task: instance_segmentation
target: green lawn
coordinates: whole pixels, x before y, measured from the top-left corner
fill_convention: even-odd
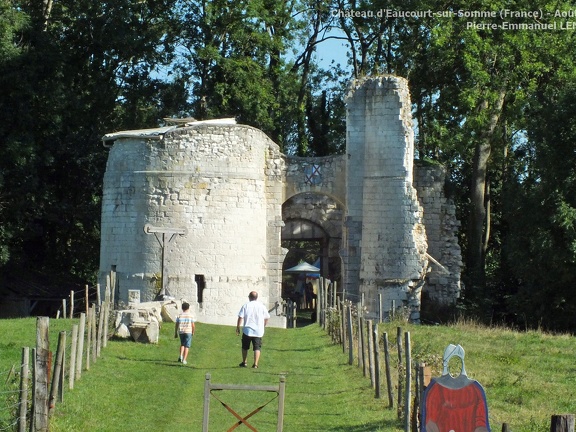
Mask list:
[[[158,346],[124,341],[110,341],[98,361],[85,371],[73,390],[66,390],[64,403],[56,405],[56,413],[51,422],[51,431],[201,431],[205,375],[210,372],[212,383],[251,385],[277,385],[281,374],[286,377],[284,430],[288,432],[340,431],[345,432],[401,431],[403,423],[397,419],[396,408],[389,410],[384,375],[381,399],[375,399],[369,379],[364,377],[355,360],[354,365],[348,365],[348,357],[317,324],[291,329],[267,329],[259,369],[240,368],[240,340],[233,327],[199,324],[187,366],[177,363],[179,341],[173,338],[173,324],[164,324]],[[496,432],[506,422],[514,432],[544,432],[549,430],[551,414],[576,413],[574,350],[574,337],[564,335],[555,336],[538,332],[521,333],[503,329],[492,329],[462,323],[452,326],[418,326],[402,324],[402,330],[410,332],[413,361],[431,364],[434,376],[441,374],[441,355],[449,343],[461,344],[466,351],[466,368],[469,377],[478,380],[486,390],[491,428]],[[236,391],[218,391],[215,395],[242,416],[271,401],[249,421],[261,432],[276,431],[277,401],[273,392]],[[0,373],[19,363],[21,346],[33,346],[35,338],[35,320],[0,320]],[[210,406],[210,430],[216,432],[228,430],[237,420],[212,396]],[[395,337],[398,324],[379,325],[380,334],[388,333],[392,361],[396,363]],[[71,320],[51,320],[51,343],[56,346],[58,330],[72,328]],[[244,425],[236,431],[249,430]]]
[[[177,363],[179,341],[173,338],[172,325],[163,326],[159,345],[146,345],[122,341],[111,341],[99,360],[76,384],[75,389],[66,394],[64,404],[57,407],[57,414],[52,423],[52,431],[74,431],[87,430],[110,431],[122,430],[137,431],[201,431],[202,424],[205,375],[210,372],[212,383],[252,385],[277,385],[281,374],[286,377],[286,392],[284,426],[286,431],[368,431],[389,430],[397,426],[394,413],[384,407],[384,401],[374,399],[369,381],[362,377],[358,367],[348,365],[340,347],[332,344],[322,330],[316,325],[295,329],[267,329],[259,369],[238,368],[241,359],[240,338],[236,336],[234,327],[197,324],[197,330],[189,358],[189,364],[185,366]],[[241,415],[245,415],[274,398],[275,392],[218,391],[216,396]],[[235,423],[235,418],[212,396],[210,404],[210,431],[226,430]],[[276,431],[277,400],[273,400],[259,413],[248,420],[260,431]],[[249,430],[243,425],[236,430]]]

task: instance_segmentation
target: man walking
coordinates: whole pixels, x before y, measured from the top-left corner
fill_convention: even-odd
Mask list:
[[[262,340],[266,326],[270,317],[268,310],[262,303],[257,301],[258,294],[255,290],[249,293],[249,302],[242,306],[238,315],[236,333],[240,336],[240,328],[243,323],[242,338],[242,362],[238,365],[241,367],[247,367],[246,363],[248,351],[251,344],[254,352],[254,361],[253,368],[258,368],[258,365],[261,352]]]

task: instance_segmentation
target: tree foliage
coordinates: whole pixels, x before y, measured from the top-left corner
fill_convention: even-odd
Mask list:
[[[516,149],[517,157],[524,163],[517,166],[516,181],[507,191],[508,204],[504,210],[504,216],[508,221],[509,236],[504,247],[507,267],[512,270],[515,286],[508,299],[507,310],[519,321],[535,322],[546,328],[573,332],[576,327],[576,299],[572,287],[576,281],[576,154],[574,144],[576,137],[576,124],[574,118],[576,88],[573,82],[567,86],[547,86],[532,99],[529,110],[529,135],[524,143]]]
[[[547,174],[555,178],[564,170],[551,160],[551,149],[542,150],[543,128],[550,133],[545,114],[565,112],[549,102],[544,109],[543,95],[559,94],[568,83],[574,83],[574,32],[529,29],[512,29],[506,25],[536,25],[556,22],[559,29],[563,22],[555,12],[571,10],[571,2],[534,2],[522,0],[513,3],[463,0],[449,6],[427,1],[398,2],[389,0],[370,2],[335,0],[334,8],[340,11],[339,25],[350,46],[350,60],[355,76],[373,73],[393,73],[409,79],[417,128],[417,152],[419,157],[438,160],[449,167],[459,218],[464,222],[460,240],[465,256],[463,304],[468,312],[475,312],[488,320],[505,320],[535,326],[544,313],[534,314],[529,305],[544,308],[546,293],[555,290],[554,277],[570,274],[570,264],[559,273],[557,266],[560,262],[570,263],[567,253],[571,247],[570,229],[573,204],[566,197],[568,184],[556,183],[556,190],[542,190]],[[547,193],[548,208],[535,212],[538,202],[524,170],[533,174],[538,171],[539,180],[533,184],[541,193]],[[526,257],[519,258],[518,252],[529,250],[541,261],[531,267],[530,284],[522,275]],[[399,16],[375,15],[376,11],[420,11],[443,12],[434,16]],[[521,16],[501,17],[499,12],[504,9],[520,12],[543,10],[545,15],[537,19]],[[551,266],[557,270],[546,282],[546,288],[535,286],[536,274]],[[520,234],[528,227],[539,239],[529,248]],[[469,14],[496,11],[495,17],[473,18]],[[559,162],[565,156],[557,146],[553,151]],[[345,11],[372,11],[373,15],[351,14]],[[562,136],[554,134],[556,140],[570,139],[565,130]],[[558,297],[565,299],[565,289],[557,289]],[[533,302],[529,300],[536,292],[543,295]],[[520,301],[519,286],[526,295]],[[552,236],[549,231],[552,227],[559,232]],[[473,26],[474,21],[489,26]],[[518,158],[522,148],[526,158]],[[522,312],[526,318],[524,322],[518,318]],[[568,149],[574,147],[565,140]],[[525,213],[521,219],[517,212]]]
[[[168,85],[152,77],[154,70],[169,54],[165,46],[163,16],[170,15],[170,3],[156,3],[153,7],[143,2],[119,1],[99,2],[58,1],[48,10],[38,10],[41,4],[25,2],[4,2],[2,6],[11,12],[4,17],[1,47],[5,47],[0,62],[0,110],[4,120],[0,127],[0,139],[4,156],[0,162],[2,177],[0,184],[4,204],[1,215],[4,261],[12,267],[31,267],[41,271],[60,273],[66,272],[91,280],[95,272],[99,246],[99,198],[106,155],[100,140],[104,133],[120,128],[141,127],[155,124],[163,109],[173,108],[154,105],[154,99],[162,103],[162,92]]]
[[[416,147],[419,158],[437,160],[450,168],[452,193],[463,225],[460,241],[466,256],[463,306],[469,312],[481,312],[483,317],[526,325],[575,330],[573,319],[576,300],[571,290],[576,262],[576,183],[573,120],[576,79],[574,64],[574,31],[504,29],[502,17],[482,18],[483,23],[498,25],[493,28],[470,26],[476,19],[456,16],[460,11],[543,10],[547,14],[538,20],[510,16],[511,24],[562,23],[554,11],[572,9],[570,2],[496,2],[463,0],[447,6],[428,0],[377,0],[370,2],[355,0],[265,0],[245,1],[168,0],[42,1],[0,0],[0,147],[0,266],[7,269],[32,267],[47,274],[71,274],[91,280],[98,264],[101,183],[107,155],[99,140],[110,131],[158,126],[165,117],[191,116],[200,119],[230,116],[263,130],[289,154],[318,157],[345,151],[344,96],[349,78],[389,72],[409,79],[417,130]],[[322,66],[316,52],[326,40],[337,38],[347,45],[348,65]],[[428,16],[374,14],[379,11],[429,11],[444,13]],[[371,11],[374,15],[350,14],[345,11]]]
[[[307,144],[310,140],[319,139],[318,121],[334,113],[343,118],[340,103],[330,104],[319,88],[318,81],[326,80],[325,71],[318,71],[313,62],[313,55],[325,29],[322,25],[329,14],[325,2],[315,0],[291,1],[270,0],[229,2],[225,1],[208,2],[200,0],[179,2],[176,32],[178,36],[177,48],[178,56],[171,72],[177,75],[179,80],[187,83],[192,116],[198,119],[221,117],[235,117],[238,121],[261,129],[286,151],[300,155],[315,154],[316,148]],[[320,114],[318,119],[309,116]],[[334,147],[341,148],[341,142]]]

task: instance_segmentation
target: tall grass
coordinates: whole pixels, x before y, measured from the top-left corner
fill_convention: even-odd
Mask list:
[[[98,360],[65,395],[64,403],[57,404],[50,431],[201,431],[205,375],[210,372],[212,383],[265,385],[278,384],[280,374],[286,376],[286,393],[284,427],[286,432],[351,432],[402,431],[402,424],[397,418],[396,409],[387,408],[387,396],[376,400],[368,378],[363,377],[356,361],[349,367],[347,355],[316,324],[296,329],[267,329],[259,369],[240,369],[240,341],[232,327],[209,325],[199,323],[187,367],[177,363],[178,340],[173,338],[172,324],[163,325],[158,345],[150,345],[114,340],[110,341]],[[388,332],[392,361],[396,358],[395,338],[398,326],[411,333],[413,362],[425,362],[432,366],[434,376],[441,374],[441,355],[448,343],[461,344],[466,351],[465,364],[468,376],[482,383],[487,397],[491,428],[497,431],[506,422],[514,432],[549,430],[550,416],[554,414],[576,413],[574,343],[573,337],[535,332],[520,333],[502,328],[485,328],[466,321],[448,326],[417,326],[398,322],[379,325],[379,333]],[[263,410],[248,420],[260,431],[275,431],[277,401],[274,393],[241,391],[219,391],[214,394],[242,416],[267,403]],[[19,363],[21,347],[35,345],[35,320],[0,320],[0,373]],[[237,421],[213,395],[210,404],[210,431],[226,430]],[[71,320],[51,320],[51,341],[55,347],[58,331],[72,328]],[[237,430],[249,430],[242,425]],[[386,391],[383,379],[383,396]]]
[[[485,327],[469,321],[461,321],[455,324],[446,326],[418,326],[402,324],[403,331],[410,331],[412,343],[412,355],[415,362],[423,361],[431,365],[433,370],[433,377],[442,374],[441,361],[443,351],[449,343],[460,344],[465,350],[465,366],[468,377],[476,380],[484,387],[488,404],[489,418],[492,429],[500,429],[503,423],[507,423],[512,431],[519,432],[542,432],[550,430],[550,417],[554,414],[576,413],[576,403],[574,383],[576,379],[576,368],[574,360],[575,339],[568,335],[553,335],[538,331],[519,332],[500,327]],[[384,331],[396,332],[396,326],[382,324],[380,328]]]

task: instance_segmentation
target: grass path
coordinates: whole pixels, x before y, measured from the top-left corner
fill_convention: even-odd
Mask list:
[[[376,400],[369,381],[356,366],[349,366],[340,346],[332,344],[328,337],[316,324],[296,329],[267,329],[259,369],[238,368],[241,359],[240,338],[236,336],[234,327],[198,324],[187,366],[178,363],[178,340],[173,338],[173,327],[167,324],[162,328],[159,345],[148,345],[122,341],[110,341],[97,363],[77,382],[74,390],[67,392],[64,404],[57,405],[57,413],[51,424],[51,431],[184,431],[201,432],[202,425],[204,384],[206,373],[210,373],[213,383],[260,385],[278,384],[280,375],[286,376],[286,390],[284,430],[288,432],[366,432],[401,430],[393,411],[385,407],[385,399]],[[223,391],[216,394],[242,416],[273,399],[276,393],[232,391]],[[210,403],[210,431],[227,430],[236,420],[213,396]],[[261,432],[276,431],[277,400],[273,400],[249,421]],[[244,426],[239,426],[238,431],[249,430]]]
[[[387,409],[387,398],[376,400],[368,380],[356,365],[349,366],[341,346],[332,344],[328,336],[315,324],[296,329],[267,329],[259,370],[238,368],[241,359],[240,340],[232,327],[199,324],[187,367],[177,363],[178,340],[173,338],[173,327],[167,324],[162,327],[159,345],[141,344],[128,341],[112,341],[89,371],[85,371],[73,390],[66,390],[64,403],[57,405],[51,428],[52,432],[85,431],[201,431],[203,408],[203,391],[206,373],[210,373],[214,383],[233,384],[277,384],[281,374],[286,376],[285,432],[399,432],[403,429],[396,419],[396,409]],[[573,335],[552,335],[537,331],[520,332],[502,328],[487,328],[463,321],[450,326],[422,326],[403,324],[403,330],[411,332],[413,364],[424,362],[432,368],[432,376],[439,376],[442,371],[442,354],[448,343],[459,343],[466,349],[466,369],[470,378],[478,380],[486,390],[491,428],[498,431],[505,422],[514,432],[546,432],[550,430],[550,417],[555,414],[576,413],[576,370],[574,359],[576,340]],[[35,319],[0,320],[0,391],[12,388],[6,382],[9,371],[20,363],[21,347],[35,345]],[[238,392],[217,392],[237,412],[244,415],[269,401],[274,393]],[[210,432],[227,431],[236,420],[215,399],[211,398]],[[251,419],[260,432],[276,431],[276,400]],[[75,320],[51,320],[50,340],[55,345],[59,330],[70,331]],[[389,334],[392,361],[396,355],[393,342],[398,323],[380,324],[378,332]],[[9,408],[0,409],[0,425],[14,418]],[[234,430],[241,432],[249,429],[242,426]],[[383,379],[382,395],[386,392]]]

